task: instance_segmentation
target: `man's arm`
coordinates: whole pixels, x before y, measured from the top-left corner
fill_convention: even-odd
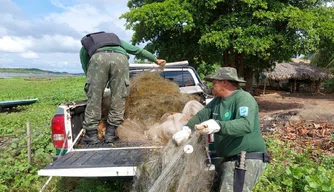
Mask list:
[[[127,53],[134,55],[140,55],[145,58],[153,62],[154,62],[159,65],[162,65],[166,63],[166,61],[161,59],[157,59],[153,54],[146,50],[130,44],[122,40],[120,40],[123,48],[124,48]]]
[[[89,60],[90,59],[88,53],[85,49],[86,48],[81,47],[80,52],[80,59],[82,66],[82,68],[86,76],[88,66]]]
[[[209,114],[211,114],[211,109],[209,108],[204,108],[201,110],[189,120],[187,124],[182,127],[181,130],[175,133],[172,138],[176,145],[180,145],[187,141],[192,132],[192,129],[194,129],[194,126],[200,122],[201,122],[201,119],[208,119]]]
[[[190,119],[186,125],[187,126],[191,129],[194,130],[195,125],[196,125],[211,118],[212,108],[210,107],[214,101],[211,101],[207,106],[202,109],[195,115]]]

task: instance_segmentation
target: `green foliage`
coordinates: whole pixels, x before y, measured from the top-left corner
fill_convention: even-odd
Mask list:
[[[318,49],[313,55],[312,53],[311,60],[312,64],[314,64],[321,68],[327,69],[328,70],[332,73],[334,73],[334,40],[330,40],[329,38],[325,39],[322,39]]]
[[[38,191],[46,180],[47,178],[37,176],[37,171],[52,161],[51,155],[54,154],[54,148],[51,139],[51,135],[50,122],[57,106],[61,103],[74,100],[86,99],[83,89],[85,77],[58,78],[50,80],[37,81],[25,80],[22,78],[16,78],[0,79],[1,89],[2,93],[0,96],[0,100],[11,100],[33,98],[40,98],[37,102],[31,105],[24,106],[20,106],[10,111],[3,110],[0,114],[0,139],[1,143],[0,166],[0,191],[12,191],[16,190],[25,191]],[[31,142],[32,160],[31,164],[28,163],[26,125],[29,120],[31,131]]]
[[[127,28],[135,31],[132,40],[133,44],[148,42],[146,48],[169,61],[188,60],[197,69],[202,62],[208,65],[218,64],[228,66],[234,66],[238,69],[250,73],[254,70],[258,72],[270,67],[277,61],[288,61],[297,54],[307,54],[318,49],[321,40],[326,38],[333,39],[334,24],[333,7],[327,7],[325,3],[333,1],[317,1],[313,0],[295,1],[251,0],[234,1],[230,0],[208,0],[204,1],[192,0],[129,0],[128,5],[130,11],[120,16],[127,21]]]
[[[267,165],[266,170],[258,182],[253,191],[271,191],[275,192],[286,191],[308,191],[312,192],[323,191],[334,191],[334,170],[331,168],[334,162],[334,158],[330,156],[327,157],[322,154],[318,154],[319,158],[317,158],[315,162],[312,156],[317,152],[310,150],[303,153],[298,153],[287,143],[269,137],[266,140],[272,159],[271,163]]]
[[[86,178],[62,178],[56,183],[58,183],[54,190],[55,191],[70,192],[68,191],[75,192],[89,191],[108,192],[115,192],[126,191],[130,191],[132,184],[132,180],[117,179],[99,178],[101,179],[93,178],[90,179]]]
[[[318,16],[319,20],[319,23],[321,34],[320,42],[317,50],[312,54],[310,58],[312,63],[321,68],[325,69],[331,73],[334,74],[334,31],[328,29],[334,26],[334,23],[328,23],[326,22],[327,18],[331,18],[334,14],[334,8],[332,7],[329,9],[325,9],[319,8]],[[325,81],[324,86],[326,91],[332,93],[330,92],[334,92],[334,80],[332,79],[328,79],[330,80]]]
[[[329,93],[333,93],[334,91],[334,78],[332,78],[330,79],[325,81],[324,83],[324,87],[325,91]]]
[[[86,97],[83,90],[83,86],[85,81],[84,77],[73,77],[69,78],[57,78],[47,81],[27,81],[22,78],[0,79],[1,87],[3,91],[0,96],[0,100],[7,100],[31,98],[40,98],[37,103],[31,105],[19,107],[11,112],[4,112],[0,113],[0,139],[1,143],[0,166],[0,191],[39,191],[45,183],[48,178],[38,176],[37,171],[52,162],[52,155],[56,153],[51,141],[51,137],[50,121],[58,104],[69,101],[85,99]],[[272,163],[268,164],[266,170],[253,191],[333,191],[334,181],[334,169],[333,171],[334,158],[318,154],[319,158],[313,159],[310,154],[314,154],[314,151],[308,151],[304,153],[297,153],[291,146],[273,137],[267,137],[266,141],[270,153],[272,157]],[[131,185],[131,181],[116,180],[104,180],[54,177],[44,191],[129,191]],[[27,158],[27,145],[26,124],[29,120],[32,134],[32,163],[28,165]],[[201,76],[208,74],[210,70],[215,70],[205,68],[206,63],[202,63],[199,68],[203,69]]]
[[[204,79],[205,76],[210,74],[214,73],[215,70],[220,67],[219,64],[208,65],[207,63],[203,62],[201,64],[200,62],[197,66],[197,70],[195,71],[197,71],[201,78],[202,79]]]

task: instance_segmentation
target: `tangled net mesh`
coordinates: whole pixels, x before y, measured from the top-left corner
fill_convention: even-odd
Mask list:
[[[188,121],[195,114],[204,107],[199,101],[199,97],[192,95],[181,93],[177,84],[171,81],[160,77],[158,73],[144,72],[131,79],[130,86],[130,93],[126,100],[125,121],[117,128],[116,133],[122,143],[132,143],[136,146],[162,146],[162,149],[153,151],[142,160],[138,166],[132,191],[157,191],[161,192],[166,191],[202,191],[210,191],[210,186],[212,182],[213,176],[206,163],[207,157],[205,147],[207,142],[207,138],[195,132],[186,144],[193,146],[193,153],[184,153],[184,146],[176,146],[171,139],[173,134],[180,130]],[[103,113],[108,115],[109,108],[110,94],[103,99]],[[102,118],[106,120],[107,115]]]
[[[130,93],[127,98],[126,103],[125,118],[134,119],[141,122],[147,126],[151,125],[158,120],[167,112],[181,112],[185,104],[190,100],[198,100],[198,98],[193,95],[185,94],[181,93],[177,84],[172,81],[165,79],[161,77],[156,73],[149,72],[145,72],[131,79],[130,88]]]
[[[177,84],[172,81],[160,77],[158,73],[152,72],[144,72],[131,79],[129,90],[129,96],[127,97],[125,109],[125,122],[117,128],[116,132],[120,142],[134,143],[144,145],[166,145],[173,134],[182,128],[193,115],[203,107],[203,105],[199,103],[199,96],[181,93]],[[105,94],[102,105],[103,112],[102,119],[106,123],[110,102],[110,94]]]
[[[207,142],[206,137],[195,132],[185,145],[177,146],[170,140],[165,148],[160,152],[153,153],[141,162],[141,163],[138,167],[137,173],[133,187],[133,191],[164,192],[210,192],[211,187],[214,176],[213,172],[208,170],[209,168],[206,162],[206,151],[204,150]],[[187,144],[193,146],[193,153],[185,153],[184,148]]]

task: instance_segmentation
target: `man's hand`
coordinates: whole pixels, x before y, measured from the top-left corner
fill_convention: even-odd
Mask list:
[[[187,126],[183,126],[181,130],[175,133],[172,138],[173,140],[176,144],[176,145],[180,145],[187,141],[188,140],[191,133],[191,129]]]
[[[166,61],[162,59],[158,59],[154,62],[158,65],[160,65],[161,68],[164,68],[166,63]]]
[[[196,130],[200,132],[202,134],[210,134],[218,132],[220,130],[220,126],[216,121],[216,120],[211,119],[206,121],[205,121],[199,124],[195,125]]]

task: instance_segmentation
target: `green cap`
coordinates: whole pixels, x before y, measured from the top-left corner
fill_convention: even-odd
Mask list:
[[[247,82],[243,80],[238,78],[237,71],[235,68],[229,67],[227,67],[217,68],[214,74],[207,75],[207,76],[203,79],[207,81],[218,80],[223,80],[234,81],[243,83]]]

